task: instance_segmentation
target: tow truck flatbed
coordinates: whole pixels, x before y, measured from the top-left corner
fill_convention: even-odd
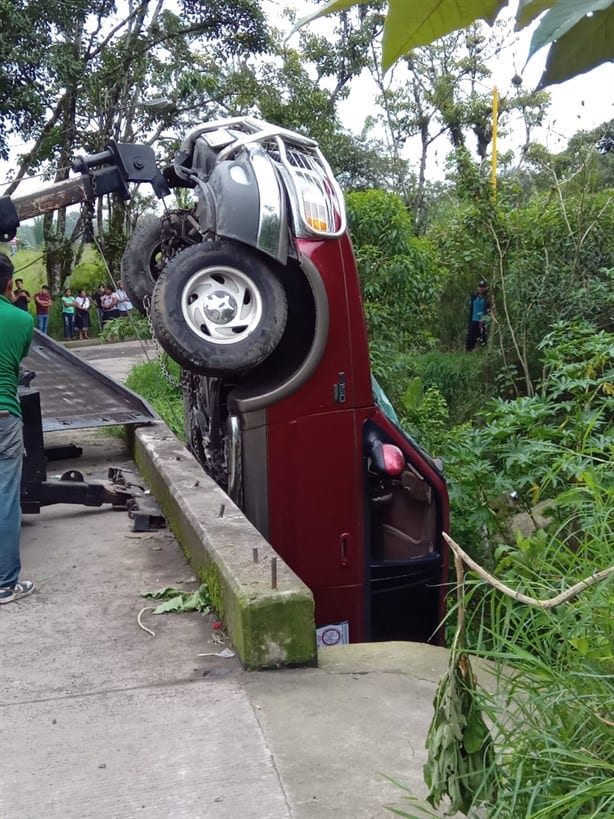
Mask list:
[[[40,393],[42,424],[43,433],[71,429],[148,423],[157,419],[156,413],[141,397],[111,378],[98,371],[62,345],[46,335],[35,330],[30,352],[23,362],[23,369],[36,373],[30,385]]]

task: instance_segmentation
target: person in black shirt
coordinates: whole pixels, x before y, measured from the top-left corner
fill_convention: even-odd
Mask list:
[[[30,293],[23,288],[23,280],[17,277],[14,281],[15,288],[13,294],[13,302],[15,306],[25,311],[29,311],[29,305],[31,298]]]
[[[102,315],[103,313],[101,301],[103,295],[105,295],[105,289],[104,284],[100,283],[96,292],[93,292],[92,299],[96,306],[96,313],[98,319],[99,329],[102,329]]]

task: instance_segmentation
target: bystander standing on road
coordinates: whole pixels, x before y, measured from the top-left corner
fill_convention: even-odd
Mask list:
[[[78,333],[79,339],[88,339],[88,332],[91,325],[89,310],[90,308],[90,300],[84,289],[81,289],[75,300],[76,315],[75,316],[75,327]]]
[[[104,292],[101,298],[102,314],[102,324],[104,325],[108,320],[117,318],[121,315],[118,309],[118,298],[116,293],[108,285],[104,287]]]
[[[75,330],[74,322],[75,320],[75,297],[73,296],[70,288],[66,288],[62,297],[62,312],[64,328],[64,340],[70,340],[74,338]]]
[[[31,299],[30,293],[23,288],[23,279],[19,278],[14,279],[13,302],[15,306],[25,311],[29,311],[29,306]]]
[[[50,295],[48,286],[43,284],[39,293],[35,294],[34,299],[36,307],[36,325],[38,330],[43,333],[47,334],[48,330],[49,310],[53,301]]]
[[[121,280],[119,280],[116,292],[118,299],[118,303],[117,307],[122,317],[129,316],[133,308],[132,304]]]
[[[102,320],[103,316],[102,302],[101,301],[105,293],[104,285],[100,283],[96,291],[92,296],[92,300],[96,306],[96,313],[98,321],[99,330],[102,330],[103,322]]]
[[[33,334],[33,318],[29,313],[16,309],[12,302],[13,280],[13,264],[7,255],[0,252],[0,482],[0,604],[9,603],[31,593],[34,589],[33,582],[19,579],[21,567],[20,551],[21,516],[20,501],[20,487],[24,447],[23,440],[23,424],[20,404],[17,392],[20,362],[27,355]]]

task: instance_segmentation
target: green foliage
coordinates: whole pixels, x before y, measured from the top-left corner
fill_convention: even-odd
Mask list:
[[[571,513],[562,494],[586,475],[611,471],[614,412],[614,336],[587,324],[559,324],[542,344],[544,379],[536,395],[509,401],[495,399],[479,414],[479,426],[458,428],[446,438],[445,455],[452,509],[453,536],[475,557],[492,566],[495,561],[495,536],[505,534],[511,510],[530,512],[538,501],[556,500],[558,522]],[[509,497],[513,492],[518,496],[514,504],[502,502],[502,498]]]
[[[539,376],[539,343],[557,321],[585,318],[604,328],[611,328],[614,303],[611,268],[614,264],[614,201],[607,191],[570,190],[569,184],[555,180],[554,190],[533,196],[523,207],[513,207],[513,194],[505,185],[497,204],[471,186],[475,183],[463,172],[456,177],[459,193],[472,191],[473,201],[460,201],[440,212],[429,234],[448,273],[441,301],[440,318],[442,348],[457,348],[464,343],[468,314],[468,298],[479,278],[484,277],[490,282],[496,308],[491,317],[489,348],[498,358],[507,387],[517,394],[532,392],[534,383]]]
[[[400,197],[378,190],[352,193],[347,196],[349,220],[362,287],[365,313],[371,345],[372,366],[377,377],[381,380],[394,403],[398,396],[398,391],[393,389],[398,373],[402,371],[412,351],[433,345],[436,313],[441,280],[430,243],[413,235],[411,219]]]
[[[570,601],[551,609],[523,604],[503,594],[481,578],[465,579],[466,637],[473,653],[490,661],[487,689],[473,688],[473,676],[462,676],[459,697],[453,698],[451,671],[443,680],[435,700],[436,712],[429,736],[429,761],[425,774],[434,806],[447,793],[452,800],[450,809],[490,819],[547,819],[611,815],[614,808],[614,746],[611,741],[614,690],[614,576],[586,589]],[[481,427],[463,426],[448,435],[446,452],[454,538],[483,565],[489,563],[498,578],[514,590],[541,601],[611,565],[614,521],[614,335],[582,323],[557,325],[540,346],[545,374],[536,395],[511,401],[493,400],[482,413]],[[523,536],[510,525],[510,516],[520,508],[528,510],[544,497],[550,500],[549,520],[543,528]],[[477,709],[487,720],[494,743],[494,756],[488,743],[471,766],[464,734]],[[434,815],[414,797],[405,797],[415,805],[413,814],[397,811],[402,816]],[[484,723],[477,719],[476,742],[488,742]],[[519,499],[516,504],[503,494],[517,487]],[[415,384],[410,392],[414,404],[421,396]],[[454,777],[454,771],[468,772],[460,781]]]
[[[105,342],[114,342],[136,338],[142,340],[151,339],[151,329],[148,321],[146,317],[132,311],[130,315],[106,321],[100,335]]]
[[[497,798],[497,790],[494,744],[480,707],[473,671],[468,657],[463,654],[457,656],[452,652],[449,668],[439,684],[434,701],[435,714],[426,739],[428,756],[424,771],[425,782],[429,788],[428,802],[437,808],[445,797],[450,797],[449,813],[460,811],[467,815],[478,806],[485,803],[494,803]]]
[[[210,614],[212,607],[212,602],[208,587],[203,582],[196,591],[188,592],[171,587],[167,587],[163,589],[152,592],[143,593],[142,597],[152,599],[165,601],[155,607],[153,614],[160,614],[174,612],[200,612],[206,614]]]
[[[11,257],[15,270],[14,277],[23,279],[25,289],[29,291],[31,295],[39,291],[42,285],[47,283],[45,275],[44,259],[39,251],[28,249],[18,249],[15,256]],[[9,245],[0,244],[0,250],[10,256]]]
[[[490,720],[496,727],[496,742],[503,751],[498,769],[499,801],[491,806],[487,816],[513,819],[517,817],[610,816],[614,805],[614,747],[611,741],[611,704],[614,699],[612,663],[614,597],[611,577],[555,609],[526,608],[482,584],[472,586],[467,601],[473,609],[470,627],[475,637],[475,651],[494,662],[498,692],[485,703]],[[596,571],[611,565],[614,495],[611,466],[608,475],[588,473],[564,494],[564,502],[575,510],[562,520],[555,531],[519,544],[517,553],[504,551],[496,574],[514,588],[538,598],[547,598]],[[572,544],[568,537],[570,528],[576,533]]]
[[[401,410],[400,419],[402,427],[407,430],[427,449],[437,453],[437,448],[445,438],[444,434],[449,424],[449,413],[447,403],[437,388],[429,387],[425,390],[424,386],[420,378],[415,377],[407,385],[400,397]]]
[[[612,58],[614,54],[614,43],[612,23],[614,16],[612,0],[576,0],[572,3],[567,0],[525,0],[519,3],[516,17],[518,29],[523,27],[548,8],[533,36],[529,57],[546,45],[551,45],[541,84],[556,83],[584,72]],[[461,5],[455,0],[423,0],[409,4],[402,0],[389,0],[383,38],[382,68],[386,70],[417,47],[430,43],[455,30],[467,27],[478,19],[484,19],[492,24],[500,11],[508,5],[508,0],[466,0]],[[301,26],[321,16],[344,11],[367,0],[330,0],[326,5],[298,22]]]
[[[82,261],[75,265],[69,278],[66,284],[77,294],[83,288],[89,296],[96,292],[99,284],[107,282],[108,278],[108,273],[105,265],[96,250],[88,249],[84,254]]]
[[[164,373],[159,360],[154,360],[135,366],[130,372],[126,381],[126,385],[135,392],[147,400],[177,437],[185,441],[185,424],[183,400],[180,388],[170,383]],[[178,366],[168,359],[167,363],[169,371],[173,379],[177,380],[180,374]]]
[[[468,421],[482,408],[489,398],[495,397],[497,390],[495,382],[499,364],[496,358],[487,351],[477,351],[470,355],[463,352],[451,352],[429,351],[413,358],[410,370],[420,377],[426,388],[434,388],[442,395],[449,409],[449,419],[452,426]]]
[[[612,35],[614,19],[614,6],[611,0],[575,0],[571,3],[560,0],[555,0],[547,5],[552,6],[543,18],[533,35],[530,50],[530,57],[545,45],[551,45],[545,69],[540,82],[542,86],[552,83],[558,83],[590,70],[602,63],[612,60],[614,53],[614,39]]]
[[[223,96],[204,94],[202,83],[190,83],[190,78],[233,74],[234,65],[270,47],[263,11],[255,0],[236,0],[214,4],[183,0],[176,2],[143,0],[133,13],[118,16],[116,0],[48,0],[20,0],[19,4],[0,0],[0,42],[5,70],[0,66],[0,155],[4,149],[8,133],[17,131],[22,138],[32,137],[33,149],[22,156],[17,178],[41,167],[59,180],[67,176],[71,157],[80,151],[99,151],[112,139],[120,143],[146,141],[172,127],[177,132],[191,128],[196,119],[210,117],[228,102]],[[59,290],[70,273],[83,233],[83,220],[79,220],[67,237],[65,207],[44,216],[47,274],[53,290]],[[132,222],[130,211],[136,203],[127,204],[123,196],[113,194],[98,202],[98,236],[111,270],[117,277],[120,257]],[[168,97],[168,104],[150,106],[152,89],[157,97]]]
[[[11,0],[0,0],[0,50],[3,56],[0,66],[0,158],[6,159],[8,154],[7,145],[9,133],[17,129],[24,135],[31,135],[43,120],[46,105],[50,101],[52,94],[48,75],[42,67],[50,49],[53,26],[56,22],[70,17],[72,8],[60,0],[22,0],[18,2]],[[98,4],[94,2],[91,4],[93,12]]]
[[[612,148],[614,137],[614,120],[610,120],[589,131],[580,130],[570,138],[565,149],[556,154],[549,154],[543,146],[533,145],[527,155],[532,181],[540,192],[549,192],[556,180],[565,185],[565,190],[580,195],[584,192],[594,193],[599,190],[606,190],[614,188],[614,152]]]

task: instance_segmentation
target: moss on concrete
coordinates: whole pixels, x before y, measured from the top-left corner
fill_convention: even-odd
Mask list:
[[[229,630],[236,638],[235,647],[245,667],[251,669],[298,665],[302,666],[316,664],[316,650],[313,599],[310,595],[292,592],[281,593],[276,596],[244,598],[239,595],[230,595],[225,621]]]
[[[242,547],[230,546],[228,533],[220,533],[218,517],[216,512],[216,526],[210,528],[205,522],[210,519],[212,505],[219,503],[219,489],[203,475],[199,466],[187,451],[177,452],[177,443],[167,428],[159,424],[159,437],[150,430],[137,431],[134,450],[134,458],[166,517],[169,525],[198,577],[208,585],[214,607],[226,626],[235,648],[245,667],[252,669],[316,664],[317,659],[313,596],[309,589],[285,566],[285,582],[275,591],[265,584],[247,567]],[[252,536],[254,545],[271,552],[271,548],[245,520],[238,530],[251,554]],[[192,491],[191,477],[210,497]],[[177,461],[181,461],[181,472],[177,471]],[[194,508],[189,509],[193,497]]]
[[[207,567],[201,568],[198,572],[199,580],[207,585],[213,606],[221,621],[225,621],[225,607],[223,597],[223,591],[219,571],[214,563],[210,563]]]
[[[293,593],[289,596],[280,595],[278,599],[271,598],[257,601],[239,601],[243,623],[242,633],[250,636],[244,647],[243,663],[248,668],[278,667],[282,665],[315,665],[317,660],[313,598],[305,594]]]

